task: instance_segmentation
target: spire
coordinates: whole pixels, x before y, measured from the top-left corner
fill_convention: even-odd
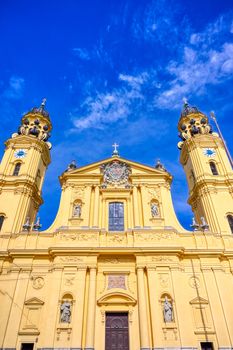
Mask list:
[[[43,111],[46,104],[46,100],[47,102],[46,98],[43,98],[42,101],[42,102],[40,107]]]
[[[185,98],[183,98],[183,102],[184,102],[182,111],[181,112],[181,117],[184,116],[186,116],[190,114],[197,113],[201,113],[196,106],[190,106],[187,99]]]
[[[31,113],[35,114],[39,114],[46,118],[50,121],[49,113],[45,110],[45,107],[47,99],[45,98],[43,98],[41,103],[40,107],[35,107],[28,113],[27,114]]]
[[[112,146],[114,149],[112,155],[112,157],[120,157],[119,152],[117,148],[120,146],[115,142]]]

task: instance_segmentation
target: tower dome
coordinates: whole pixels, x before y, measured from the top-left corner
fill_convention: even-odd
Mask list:
[[[181,114],[178,125],[179,135],[182,141],[181,140],[178,144],[178,148],[181,149],[185,140],[186,140],[198,134],[208,134],[212,133],[212,128],[210,124],[209,125],[209,120],[207,116],[196,107],[194,106],[190,106],[186,100],[185,100],[183,108],[181,112]]]
[[[48,145],[49,149],[52,147],[51,143],[47,141],[51,136],[50,132],[52,128],[52,124],[51,123],[49,114],[45,109],[45,107],[46,99],[43,99],[41,104],[40,107],[35,107],[25,114],[23,116],[21,120],[21,124],[18,129],[18,132],[13,134],[12,137],[16,137],[20,135],[25,135],[35,137],[42,141],[43,141]]]

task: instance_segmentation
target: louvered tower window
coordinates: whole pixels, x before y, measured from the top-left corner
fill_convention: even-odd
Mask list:
[[[209,163],[210,167],[211,170],[213,175],[218,175],[218,171],[215,163],[213,162],[211,162]]]
[[[15,166],[13,174],[13,176],[18,176],[19,174],[20,169],[21,167],[21,163],[17,163]]]
[[[2,215],[0,217],[0,231],[1,231],[5,217]]]
[[[232,235],[233,233],[233,215],[227,215],[228,222],[231,230]]]

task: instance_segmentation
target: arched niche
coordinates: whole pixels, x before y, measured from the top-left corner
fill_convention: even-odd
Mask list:
[[[150,206],[151,218],[159,218],[161,216],[160,213],[160,208],[159,201],[157,199],[153,198],[150,202]]]
[[[82,216],[82,210],[83,204],[81,200],[80,199],[76,199],[73,203],[72,208],[72,218],[80,219]]]
[[[163,321],[166,323],[174,323],[175,321],[174,302],[174,301],[171,295],[167,292],[163,292],[161,295],[160,300],[162,315]]]
[[[60,301],[59,310],[59,323],[66,324],[70,324],[72,319],[72,315],[74,300],[73,296],[71,293],[67,292],[68,293],[64,293]]]

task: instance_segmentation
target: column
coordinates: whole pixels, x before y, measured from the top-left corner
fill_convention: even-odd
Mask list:
[[[94,197],[94,215],[93,226],[95,227],[99,227],[99,186],[97,185],[95,186]]]
[[[96,267],[91,267],[90,270],[90,277],[89,286],[88,301],[87,320],[86,329],[86,333],[85,350],[94,350],[95,329],[95,321],[96,301]]]
[[[133,201],[134,217],[134,226],[137,227],[135,226],[140,226],[139,221],[140,223],[139,219],[139,215],[138,200],[138,191],[136,186],[134,184],[133,189]]]
[[[90,218],[90,208],[91,202],[90,204],[91,198],[91,186],[89,185],[87,185],[85,189],[85,198],[84,211],[83,215],[84,219],[83,222],[83,226],[89,226]]]
[[[150,350],[149,329],[148,318],[147,313],[146,294],[144,282],[144,271],[143,267],[138,267],[137,270],[138,293],[138,302],[139,318],[140,338],[141,347],[139,348],[142,350]]]
[[[2,347],[5,348],[10,348],[15,349],[16,344],[17,342],[18,332],[20,328],[20,323],[24,306],[25,298],[29,281],[30,270],[26,271],[22,270],[16,275],[18,273],[11,273],[12,278],[18,279],[17,280],[14,294],[10,294],[10,298],[12,301],[11,308],[9,311],[9,317],[4,339]]]
[[[216,333],[216,337],[218,341],[218,344],[219,348],[224,347],[222,348],[227,347],[225,348],[231,347],[231,344],[227,327],[224,311],[222,307],[221,301],[218,294],[218,290],[216,284],[213,271],[210,267],[203,266],[201,267],[204,278],[204,280],[209,301],[210,311],[211,311],[215,329]]]
[[[144,226],[150,226],[151,224],[150,219],[149,221],[150,213],[148,203],[148,197],[145,186],[143,184],[141,187],[142,203],[143,218],[143,222]]]
[[[82,266],[78,267],[77,277],[77,281],[75,284],[76,294],[75,298],[76,300],[76,304],[72,310],[73,335],[72,340],[71,347],[76,350],[81,350],[82,348],[82,340],[83,328],[84,304],[85,304],[84,297],[86,285],[86,267]]]

